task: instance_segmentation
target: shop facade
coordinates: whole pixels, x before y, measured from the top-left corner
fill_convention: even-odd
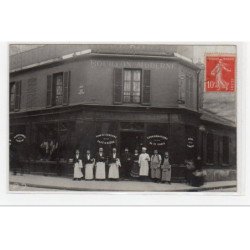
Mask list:
[[[220,168],[236,168],[236,128],[222,121],[216,122],[206,121],[200,109],[199,94],[200,69],[192,63],[175,56],[149,55],[132,55],[106,54],[90,52],[88,54],[54,61],[25,69],[13,70],[10,75],[10,137],[20,134],[25,136],[24,141],[15,144],[19,151],[20,159],[25,165],[26,171],[47,173],[53,172],[57,174],[70,175],[72,171],[70,164],[75,149],[79,149],[83,154],[88,148],[95,154],[100,146],[108,156],[111,150],[115,146],[120,154],[127,146],[132,153],[135,149],[140,150],[142,146],[146,146],[150,155],[156,148],[161,153],[169,151],[172,164],[176,170],[173,171],[177,178],[183,176],[183,164],[186,159],[194,159],[198,155],[202,155],[204,166]],[[53,146],[54,150],[46,160],[40,147],[47,141]]]

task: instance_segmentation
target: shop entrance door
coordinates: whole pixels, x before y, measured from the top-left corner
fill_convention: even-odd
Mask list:
[[[135,152],[133,151],[136,149],[138,149],[140,153],[142,147],[144,143],[144,132],[132,131],[122,131],[120,135],[120,151],[121,155],[123,153],[125,148],[127,147],[129,150],[129,151],[131,154]]]

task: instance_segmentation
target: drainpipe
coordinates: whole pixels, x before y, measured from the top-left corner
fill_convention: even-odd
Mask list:
[[[199,69],[199,71],[198,69],[196,73],[197,75],[197,96],[196,94],[197,98],[197,110],[199,113],[200,101],[200,97],[199,99],[200,91],[200,85],[199,81],[200,79],[200,75],[201,69]]]

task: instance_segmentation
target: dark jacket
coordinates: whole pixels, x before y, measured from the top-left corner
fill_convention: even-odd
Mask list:
[[[95,158],[96,160],[96,162],[106,162],[106,158],[104,152],[101,157],[99,153],[97,153]]]
[[[132,158],[130,153],[126,153],[124,152],[121,156],[121,160],[122,164],[126,164],[125,165],[130,163],[131,162],[131,158]]]
[[[113,153],[111,153],[108,158],[108,163],[116,163],[116,159],[120,157],[119,156],[116,152],[116,156],[117,157],[113,158]]]
[[[94,162],[94,158],[90,153],[90,159],[87,158],[87,154],[85,154],[82,160],[83,160],[83,162],[84,166],[86,164],[93,163]]]

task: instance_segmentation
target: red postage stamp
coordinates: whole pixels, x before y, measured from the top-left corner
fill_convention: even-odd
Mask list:
[[[205,82],[205,88],[206,92],[234,92],[235,90],[235,75],[236,57],[232,55],[207,55],[205,60],[206,60]]]

